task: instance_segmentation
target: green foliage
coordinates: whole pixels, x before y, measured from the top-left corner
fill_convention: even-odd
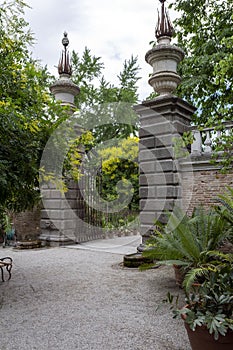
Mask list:
[[[172,6],[179,14],[175,22],[178,45],[184,49],[186,56],[179,66],[179,72],[182,77],[182,82],[178,89],[178,94],[196,106],[197,110],[193,120],[196,125],[203,125],[209,127],[215,127],[216,129],[224,132],[225,126],[223,122],[232,121],[233,109],[233,77],[232,70],[233,56],[232,52],[233,36],[233,1],[195,0],[179,0],[173,2]],[[225,133],[221,138],[222,142],[218,142],[214,151],[224,151],[223,157],[227,158],[224,168],[232,166],[232,131],[229,135]]]
[[[221,265],[221,269],[222,269],[230,264],[232,264],[233,260],[233,255],[231,254],[226,254],[216,250],[217,251],[207,251],[206,254],[207,258],[205,262],[201,263],[198,267],[191,268],[185,275],[184,280],[182,285],[186,292],[189,292],[192,288],[196,289],[195,284],[197,283],[198,287],[206,278],[208,278],[210,273],[216,272],[217,274]]]
[[[9,232],[11,228],[11,224],[9,215],[8,214],[8,213],[3,210],[1,210],[0,213],[0,230],[1,232],[1,228],[4,232]]]
[[[128,191],[132,195],[132,199],[129,205],[129,208],[134,210],[138,209],[139,199],[138,169],[138,138],[134,137],[130,137],[128,138],[117,142],[116,146],[100,149],[99,154],[102,159],[101,190],[101,194],[102,198],[108,201],[112,201],[118,198],[119,196],[123,198],[129,194]],[[121,181],[121,185],[120,188],[116,185]],[[132,186],[130,189],[128,186],[129,182],[130,182]]]
[[[175,264],[185,267],[183,285],[185,292],[185,306],[181,308],[178,304],[179,297],[168,293],[162,303],[169,303],[173,312],[174,318],[181,316],[188,325],[191,330],[195,331],[197,327],[204,326],[217,342],[220,335],[225,336],[229,330],[233,331],[233,253],[225,254],[219,250],[222,243],[232,235],[232,215],[233,193],[232,188],[228,187],[228,191],[219,196],[218,200],[222,204],[221,208],[217,207],[211,208],[207,213],[202,207],[195,210],[191,218],[187,217],[179,208],[175,208],[173,213],[168,214],[168,222],[165,226],[158,222],[158,228],[156,231],[156,236],[151,238],[148,244],[149,248],[144,254],[145,256],[159,260],[158,263]]]
[[[173,145],[175,157],[176,159],[188,157],[189,153],[187,149],[187,145],[188,147],[193,141],[194,140],[192,132],[188,131],[183,133],[182,137],[174,137],[173,140],[174,147]]]
[[[79,181],[77,180],[79,180],[81,176],[80,167],[82,160],[82,155],[80,151],[82,149],[88,148],[91,147],[91,146],[94,141],[93,134],[89,131],[85,132],[84,132],[78,137],[75,136],[74,139],[69,140],[68,144],[68,148],[69,148],[64,160],[63,165],[63,178],[66,184],[69,180]],[[67,190],[66,186],[63,190]]]
[[[118,233],[121,232],[125,233],[130,232],[135,232],[138,228],[139,223],[138,220],[138,211],[133,212],[133,211],[128,209],[127,207],[119,212],[113,213],[102,213],[102,218],[101,222],[104,229],[108,231],[112,231],[117,230]]]
[[[61,112],[61,108],[54,103],[49,93],[48,87],[50,83],[51,78],[46,69],[40,67],[38,63],[32,59],[29,50],[29,46],[33,43],[33,38],[23,17],[25,5],[23,1],[15,0],[10,2],[5,1],[1,4],[0,11],[0,33],[1,37],[0,50],[1,55],[0,66],[0,138],[1,142],[0,147],[0,196],[1,212],[6,209],[16,211],[21,211],[31,207],[40,199],[38,180],[38,172],[41,155],[45,144],[49,136],[59,123],[63,120],[64,116]],[[61,115],[61,119],[56,116]]]
[[[102,73],[104,67],[100,57],[93,56],[90,50],[85,48],[81,58],[77,53],[73,51],[72,56],[72,79],[80,88],[80,94],[76,97],[75,102],[77,106],[81,111],[79,118],[79,123],[84,127],[92,131],[96,143],[101,143],[108,139],[119,138],[126,138],[132,134],[137,134],[138,126],[135,120],[135,114],[129,113],[127,119],[129,119],[127,123],[124,123],[123,118],[118,118],[119,114],[114,112],[110,114],[108,109],[109,104],[128,103],[130,107],[138,101],[137,86],[137,82],[140,78],[138,76],[139,68],[137,62],[137,57],[132,57],[128,60],[124,61],[122,72],[118,74],[119,86],[116,86],[106,81]]]
[[[137,90],[137,82],[140,78],[138,76],[139,68],[137,62],[137,57],[131,56],[130,60],[125,60],[123,64],[123,70],[117,75],[119,82],[119,86],[115,86],[106,81],[102,73],[105,65],[101,62],[101,58],[92,55],[90,49],[85,48],[81,58],[74,50],[72,53],[72,79],[80,88],[80,93],[76,98],[76,103],[79,108],[84,109],[96,104],[110,102],[123,102],[136,103],[138,99]]]
[[[0,201],[2,213],[6,209],[14,211],[21,211],[33,207],[40,199],[39,184],[38,180],[39,174],[40,161],[45,145],[52,134],[69,116],[66,109],[55,103],[49,92],[49,87],[54,80],[45,68],[41,67],[38,62],[32,59],[29,49],[33,41],[33,37],[24,18],[24,10],[26,5],[22,0],[3,1],[0,10],[0,30],[1,38],[0,51],[1,55],[0,68]],[[99,57],[92,56],[90,50],[86,48],[81,59],[74,51],[72,57],[74,82],[78,84],[81,90],[76,102],[84,111],[91,106],[105,102],[125,101],[135,103],[137,99],[136,86],[138,70],[137,59],[133,57],[124,63],[123,71],[119,75],[120,86],[116,87],[105,81],[102,75],[103,64]],[[81,144],[90,148],[95,142],[89,131],[79,138],[74,135],[68,142],[69,149],[64,159],[63,176],[77,180],[80,174],[78,168],[80,161],[79,149]],[[102,126],[101,130],[94,128],[93,132],[96,143],[115,136],[126,137],[136,130],[136,126],[118,124],[113,113],[111,123]],[[59,163],[61,156],[56,155],[56,150],[67,149],[67,138],[54,138],[54,153],[53,162]],[[40,169],[41,179],[55,181],[59,188],[65,191],[65,184],[62,178],[57,179],[56,174],[49,172],[45,174],[44,169]],[[102,113],[93,113],[94,124],[89,120],[89,125],[97,125],[95,118],[102,122],[101,116],[107,111],[103,109]],[[100,82],[96,87],[96,80]],[[83,112],[84,118],[88,115]]]
[[[205,274],[204,281],[196,288],[192,291],[186,293],[186,299],[185,297],[186,306],[182,308],[177,308],[178,299],[168,293],[167,297],[163,302],[169,302],[172,306],[174,317],[182,316],[186,322],[193,331],[199,326],[205,326],[209,332],[209,333],[214,335],[214,339],[218,341],[219,335],[225,336],[228,330],[233,330],[233,265],[232,256],[230,256],[224,264],[220,263],[216,265],[214,270],[209,269]]]
[[[123,65],[123,69],[118,76],[118,77],[120,84],[118,95],[118,101],[121,101],[130,103],[135,104],[138,100],[137,87],[137,83],[140,78],[138,76],[139,71],[139,67],[137,63],[137,57],[131,56],[130,60],[125,60]]]
[[[218,198],[216,198],[217,201],[223,205],[221,206],[215,206],[215,208],[216,212],[226,220],[230,225],[233,231],[233,188],[229,187],[227,187],[227,191],[224,193],[219,195]]]
[[[144,252],[144,255],[153,259],[158,260],[158,264],[179,265],[185,267],[185,271],[189,270],[192,267],[197,267],[202,264],[209,261],[209,257],[208,252],[217,249],[224,240],[229,236],[231,229],[226,224],[225,219],[220,216],[212,209],[207,212],[201,207],[196,209],[195,210],[192,217],[190,218],[180,209],[176,207],[173,212],[168,214],[168,222],[166,225],[156,222],[158,229],[156,229],[155,234],[148,242],[149,249]]]
[[[95,87],[95,80],[101,78],[102,72],[104,65],[101,61],[101,57],[92,56],[90,49],[85,48],[81,58],[74,50],[71,57],[72,69],[72,81],[80,87],[80,93],[75,97],[75,102],[79,109],[83,109],[87,106],[90,106],[98,102],[99,95],[98,88]]]

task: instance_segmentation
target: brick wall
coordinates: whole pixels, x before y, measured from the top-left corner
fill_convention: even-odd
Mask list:
[[[13,221],[16,229],[17,235],[17,240],[20,240],[37,239],[40,234],[40,225],[41,209],[40,207],[36,207],[31,211],[27,211],[20,213],[14,215]]]
[[[226,186],[230,186],[233,187],[233,172],[225,174],[221,174],[216,170],[201,170],[191,173],[183,173],[183,208],[188,212],[186,213],[191,214],[194,208],[201,204],[207,208],[212,205],[216,203],[215,199],[218,194],[222,193],[226,190]],[[193,181],[193,185],[190,181],[192,175]]]

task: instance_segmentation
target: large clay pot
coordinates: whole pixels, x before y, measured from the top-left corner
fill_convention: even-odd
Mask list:
[[[174,263],[173,267],[175,275],[176,284],[181,288],[182,288],[182,285],[185,275],[181,267],[182,266],[175,265]]]
[[[185,321],[185,326],[189,339],[192,349],[193,350],[232,350],[233,348],[233,331],[228,331],[226,335],[227,336],[219,336],[218,340],[215,340],[213,335],[211,335],[205,326],[197,327],[196,327],[195,331],[192,331],[187,323]]]

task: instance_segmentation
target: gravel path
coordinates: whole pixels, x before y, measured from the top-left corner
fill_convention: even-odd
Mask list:
[[[157,312],[156,308],[168,291],[178,293],[172,269],[165,267],[141,272],[136,269],[123,268],[120,264],[123,260],[123,255],[97,251],[63,248],[57,248],[17,251],[10,248],[0,249],[0,257],[9,255],[13,258],[12,279],[8,282],[0,283],[0,350],[78,350],[190,350],[189,343],[181,320],[173,320],[167,305],[163,305]]]

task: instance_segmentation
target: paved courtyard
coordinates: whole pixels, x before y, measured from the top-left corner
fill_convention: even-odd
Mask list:
[[[121,239],[92,242],[88,244],[57,248],[47,248],[31,250],[14,250],[10,248],[0,248],[0,256],[11,256],[14,262],[11,281],[4,283],[0,282],[0,327],[1,331],[0,350],[64,350],[191,350],[188,341],[182,321],[173,319],[167,305],[163,305],[158,311],[156,308],[168,291],[178,293],[179,291],[175,284],[172,268],[165,267],[141,272],[137,269],[128,269],[121,266],[125,252],[134,252],[138,243],[138,237],[126,237]]]

